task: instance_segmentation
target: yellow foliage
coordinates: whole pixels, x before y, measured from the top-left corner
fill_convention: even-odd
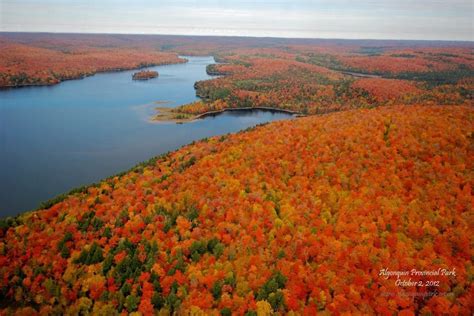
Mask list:
[[[271,306],[268,302],[264,300],[265,301],[258,301],[256,302],[257,310],[257,316],[268,316],[272,314],[272,310]]]

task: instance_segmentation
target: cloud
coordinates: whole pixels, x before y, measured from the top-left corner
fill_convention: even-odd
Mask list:
[[[239,0],[230,1],[206,0],[195,1],[191,0],[160,1],[140,0],[131,1],[117,0],[72,0],[68,1],[52,0],[0,0],[0,30],[5,31],[99,32],[127,33],[165,33],[169,34],[271,36],[300,37],[410,39],[473,40],[473,5],[471,0],[453,0],[449,1],[427,0],[410,1],[406,0],[359,0],[356,5],[353,0],[320,0],[316,1],[302,0],[287,1]]]

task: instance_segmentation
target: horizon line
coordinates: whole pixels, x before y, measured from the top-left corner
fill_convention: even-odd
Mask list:
[[[465,43],[474,44],[474,40],[438,39],[414,39],[392,38],[348,38],[326,37],[306,37],[274,36],[264,36],[248,35],[210,34],[182,34],[160,33],[137,33],[103,32],[84,32],[40,31],[8,31],[0,30],[0,34],[5,33],[30,34],[62,34],[66,35],[70,34],[75,35],[128,35],[151,36],[170,36],[193,37],[212,37],[219,38],[217,37],[238,38],[285,39],[292,40],[290,39],[303,40],[332,40],[355,41],[392,41],[415,42],[437,42],[460,43]]]

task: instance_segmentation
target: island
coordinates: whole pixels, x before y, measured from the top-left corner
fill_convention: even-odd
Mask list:
[[[133,80],[147,80],[155,78],[159,76],[158,72],[154,71],[140,71],[135,73],[134,73],[132,77]]]

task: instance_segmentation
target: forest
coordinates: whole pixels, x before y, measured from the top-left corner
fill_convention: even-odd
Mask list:
[[[162,314],[187,311],[192,314],[210,314],[267,315],[271,312],[302,314],[331,313],[388,314],[450,313],[468,315],[472,307],[472,253],[469,236],[473,202],[472,191],[474,110],[470,106],[392,106],[348,111],[273,123],[236,134],[206,139],[145,163],[124,174],[106,180],[40,210],[2,221],[0,233],[1,290],[6,314],[14,308],[20,314],[82,313],[107,314],[139,312],[146,316],[153,311]],[[396,286],[394,280],[379,277],[379,269],[404,270],[415,266],[422,269],[456,268],[456,278],[442,277],[440,288],[427,287],[412,289],[422,293],[437,291],[447,295],[406,297],[395,295],[404,289]],[[394,293],[392,297],[380,296],[381,292]]]
[[[93,75],[98,72],[117,71],[142,68],[157,65],[180,63],[186,62],[175,54],[141,47],[128,46],[123,43],[119,45],[113,41],[109,44],[107,38],[98,37],[96,40],[76,39],[72,37],[62,38],[61,34],[54,38],[47,37],[38,44],[32,43],[18,34],[8,35],[10,33],[0,33],[0,88],[11,87],[53,85],[65,80],[78,79]]]
[[[184,62],[183,55],[214,55],[217,62],[206,70],[214,79],[197,82],[195,88],[200,101],[175,108],[173,114],[191,118],[207,112],[231,108],[266,107],[293,111],[303,117],[260,125],[237,133],[206,138],[140,164],[130,170],[70,192],[42,204],[39,209],[0,220],[0,315],[128,315],[431,315],[471,315],[474,308],[472,232],[473,228],[474,112],[472,94],[474,87],[474,47],[470,43],[277,39],[206,37],[47,34],[39,35],[0,33],[0,86],[51,85],[99,72]],[[381,270],[408,271],[415,269],[422,271],[449,270],[455,274],[411,276],[411,281],[421,282],[422,286],[397,283],[397,276],[383,277]]]
[[[175,115],[195,115],[228,108],[264,107],[294,111],[302,115],[320,114],[342,110],[400,104],[410,105],[421,104],[458,105],[462,104],[471,105],[474,86],[474,60],[472,56],[472,48],[409,48],[389,47],[377,55],[367,56],[356,47],[321,47],[292,46],[283,48],[266,48],[234,50],[217,54],[218,64],[210,65],[207,70],[208,74],[220,77],[216,79],[197,82],[195,86],[201,101],[174,109]]]

